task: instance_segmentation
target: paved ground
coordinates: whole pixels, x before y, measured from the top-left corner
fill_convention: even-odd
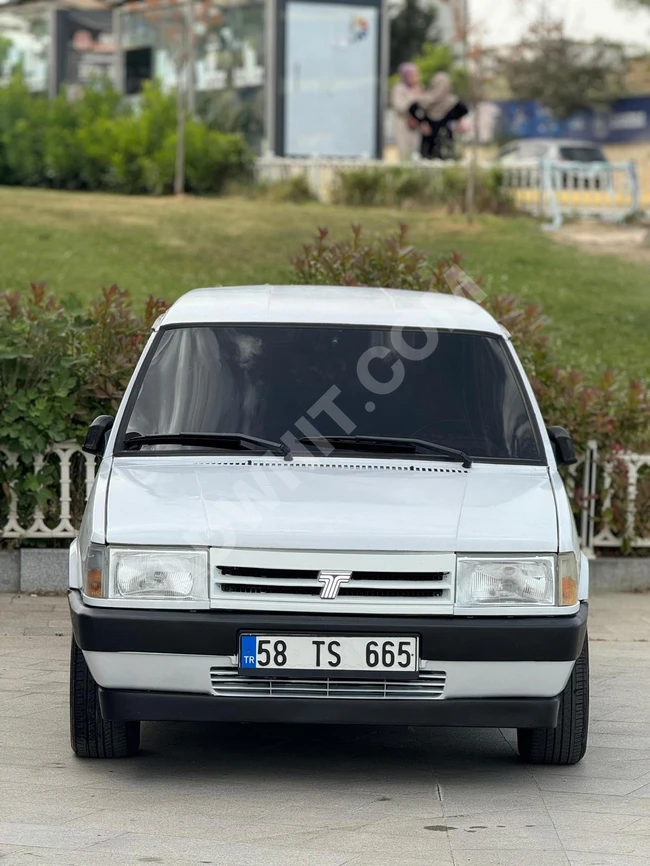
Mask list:
[[[650,595],[597,596],[592,605],[593,710],[590,749],[584,762],[576,768],[531,768],[517,762],[510,732],[436,729],[311,728],[160,724],[144,726],[144,755],[134,760],[108,762],[75,760],[68,746],[67,699],[69,629],[65,599],[0,596],[0,866],[116,866],[213,864],[221,866],[609,866],[648,866],[650,855]]]

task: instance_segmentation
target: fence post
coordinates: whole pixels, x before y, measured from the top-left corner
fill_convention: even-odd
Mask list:
[[[596,440],[588,440],[585,457],[584,478],[584,498],[581,519],[581,544],[586,555],[590,558],[595,558],[594,544],[596,503],[597,491],[598,447]]]

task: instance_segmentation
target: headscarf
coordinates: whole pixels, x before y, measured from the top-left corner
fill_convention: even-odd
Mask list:
[[[403,83],[408,87],[412,86],[409,81],[410,73],[417,73],[418,70],[416,64],[409,62],[405,62],[400,64],[398,68],[398,73]]]
[[[448,73],[444,72],[438,72],[432,77],[429,88],[426,89],[418,100],[421,106],[431,120],[438,121],[443,119],[459,101],[458,97],[453,93],[452,88],[451,79]]]

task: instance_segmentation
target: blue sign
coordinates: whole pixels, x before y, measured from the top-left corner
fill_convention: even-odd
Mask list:
[[[650,141],[650,96],[636,96],[617,99],[608,110],[597,111],[591,110],[580,112],[565,120],[556,119],[546,108],[531,100],[525,101],[510,100],[498,102],[500,113],[499,123],[502,135],[508,138],[538,138],[557,137],[583,140],[606,144]]]

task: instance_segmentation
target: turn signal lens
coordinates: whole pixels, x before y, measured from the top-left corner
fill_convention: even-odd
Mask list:
[[[104,547],[100,545],[90,544],[83,563],[83,591],[86,596],[93,598],[99,598],[103,597],[104,593],[103,568],[104,564]]]
[[[560,592],[560,598],[559,602],[561,606],[571,606],[578,603],[578,585],[579,583],[577,557],[572,551],[571,553],[560,554],[558,558],[558,572]]]

